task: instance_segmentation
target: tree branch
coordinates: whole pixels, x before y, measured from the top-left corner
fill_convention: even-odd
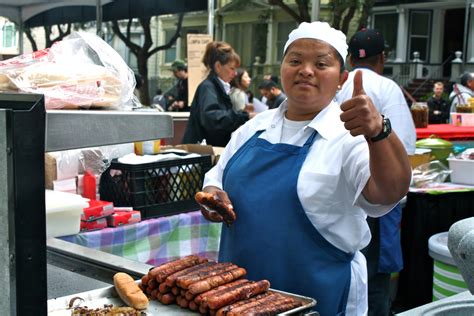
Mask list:
[[[136,55],[140,49],[140,46],[139,46],[131,41],[129,37],[125,36],[121,31],[119,26],[117,20],[113,20],[112,23],[112,29],[114,33],[115,34],[119,37],[132,52]],[[129,34],[129,32],[126,33]]]
[[[179,36],[180,38],[180,35],[182,27],[182,23],[184,15],[184,13],[180,13],[177,25],[177,28],[175,33],[171,39],[165,44],[160,46],[155,47],[154,49],[149,52],[149,57],[158,51],[168,49],[172,47],[172,46],[176,41]]]
[[[278,6],[282,9],[294,19],[299,23],[304,22],[304,19],[294,11],[294,10],[281,0],[268,0],[268,2],[270,5],[274,5]]]

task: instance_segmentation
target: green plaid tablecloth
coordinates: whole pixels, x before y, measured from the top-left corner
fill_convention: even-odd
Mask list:
[[[195,254],[213,260],[217,260],[221,228],[221,224],[208,222],[199,211],[195,211],[171,216],[144,220],[139,223],[112,228],[107,228],[100,230],[80,233],[76,235],[61,237],[60,239],[91,248],[99,250],[126,258],[155,266],[171,260],[191,254]]]

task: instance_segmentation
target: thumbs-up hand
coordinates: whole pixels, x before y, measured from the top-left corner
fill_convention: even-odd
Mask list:
[[[345,128],[354,136],[363,135],[369,138],[377,136],[382,130],[382,119],[381,115],[377,110],[370,97],[367,96],[363,88],[362,71],[359,70],[355,73],[354,80],[353,94],[351,99],[347,100],[340,105],[340,109],[344,112],[339,116],[344,123]]]

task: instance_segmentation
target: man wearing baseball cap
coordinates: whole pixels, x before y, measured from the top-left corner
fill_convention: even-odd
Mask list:
[[[385,61],[385,43],[382,33],[375,29],[362,29],[353,35],[349,42],[348,47],[349,52],[348,63],[352,69],[347,80],[336,96],[336,100],[340,103],[351,98],[353,89],[353,80],[356,70],[362,70],[364,79],[363,86],[364,91],[373,101],[376,108],[385,118],[389,118],[392,128],[400,138],[408,154],[413,154],[415,150],[416,132],[410,111],[402,92],[398,84],[382,75]],[[368,285],[369,315],[389,315],[390,309],[390,281],[391,273],[400,271],[403,267],[403,262],[399,237],[399,230],[401,218],[401,207],[398,203],[389,213],[379,218],[367,218],[372,236],[369,246],[365,248],[363,252],[366,256],[368,269]]]
[[[183,60],[177,59],[172,63],[171,67],[173,74],[177,80],[175,85],[172,89],[173,93],[168,94],[168,104],[167,111],[189,111],[188,98],[188,76],[187,65]]]

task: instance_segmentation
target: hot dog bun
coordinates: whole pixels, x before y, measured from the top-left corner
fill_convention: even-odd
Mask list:
[[[137,284],[131,276],[122,272],[120,272],[115,274],[113,278],[116,291],[124,302],[128,305],[136,309],[146,309],[149,303],[148,299],[141,289],[139,288]]]

